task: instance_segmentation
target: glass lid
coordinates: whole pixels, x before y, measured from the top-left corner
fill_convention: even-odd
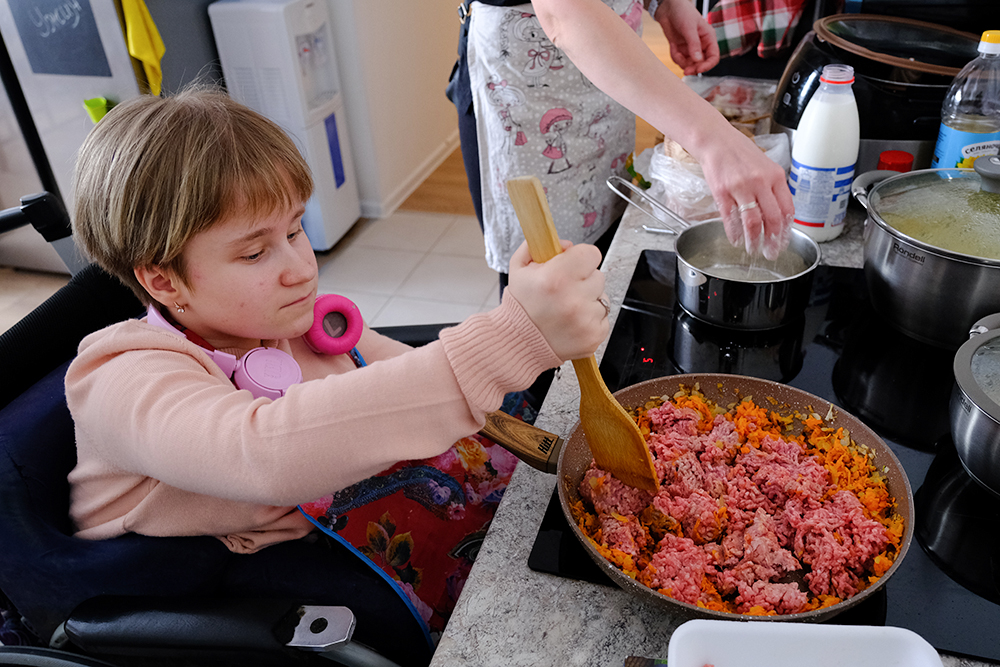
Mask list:
[[[1000,157],[988,156],[975,161],[976,169],[942,169],[922,170],[894,176],[874,186],[868,198],[870,209],[883,222],[904,236],[931,248],[980,259],[1000,262],[1000,189],[989,174],[983,177],[983,166],[995,167],[1000,175]]]
[[[992,338],[973,352],[970,366],[973,379],[977,385],[996,406],[1000,406],[1000,339]]]
[[[957,385],[969,400],[1000,424],[1000,313],[995,313],[979,319],[970,329],[970,338],[956,352],[953,364],[953,371]]]

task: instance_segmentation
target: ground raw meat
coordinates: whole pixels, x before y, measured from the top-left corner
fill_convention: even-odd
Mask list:
[[[581,496],[596,515],[600,548],[625,553],[638,581],[683,602],[745,613],[794,613],[806,610],[812,596],[850,597],[866,586],[873,559],[885,550],[891,539],[885,525],[869,517],[857,496],[832,484],[829,471],[797,441],[768,434],[758,438],[754,447],[741,443],[733,419],[720,413],[710,422],[697,410],[668,402],[647,411],[650,427],[648,443],[662,487],[656,495],[627,486],[593,464],[580,485]]]
[[[690,539],[672,534],[667,534],[659,544],[653,558],[640,575],[639,581],[651,588],[659,590],[665,594],[682,601],[695,604],[701,595],[701,584],[705,570],[709,567],[707,554]]]

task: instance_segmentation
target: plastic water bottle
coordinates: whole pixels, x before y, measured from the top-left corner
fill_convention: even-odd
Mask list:
[[[983,32],[978,49],[980,55],[965,66],[956,77],[949,89],[942,106],[942,120],[931,166],[935,168],[971,168],[977,157],[997,154],[1000,147],[1000,29]]]
[[[820,81],[821,85],[806,105],[796,131],[791,152],[792,167],[788,178],[795,209],[794,226],[818,242],[833,240],[842,232],[860,143],[859,114],[852,88],[854,70],[849,65],[825,65]]]

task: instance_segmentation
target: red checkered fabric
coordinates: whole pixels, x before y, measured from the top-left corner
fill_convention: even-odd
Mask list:
[[[758,55],[764,58],[773,57],[783,50],[791,46],[792,35],[802,15],[806,0],[721,0],[710,11],[707,18],[715,30],[721,57],[737,56],[748,52],[756,46]]]

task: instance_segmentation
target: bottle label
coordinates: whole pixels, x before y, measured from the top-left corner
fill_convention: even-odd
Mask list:
[[[931,164],[931,168],[972,168],[976,158],[985,155],[996,155],[1000,149],[1000,132],[979,133],[957,130],[942,123],[934,152],[934,156]]]
[[[792,167],[789,176],[789,186],[792,193],[795,212],[794,222],[809,227],[817,228],[837,226],[843,223],[850,196],[850,191],[855,168],[854,164],[837,168],[824,168],[809,166],[792,158]]]

